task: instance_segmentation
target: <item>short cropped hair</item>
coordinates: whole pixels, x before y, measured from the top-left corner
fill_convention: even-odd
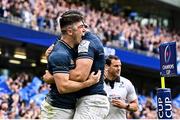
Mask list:
[[[115,60],[121,60],[117,57],[119,56],[113,55],[109,55],[106,59],[106,65],[110,66],[111,65],[111,61],[114,59]]]
[[[71,10],[64,12],[61,16],[58,22],[60,23],[61,31],[63,33],[66,31],[63,31],[63,27],[64,28],[77,22],[83,21],[84,19],[83,14],[78,11],[74,10]]]

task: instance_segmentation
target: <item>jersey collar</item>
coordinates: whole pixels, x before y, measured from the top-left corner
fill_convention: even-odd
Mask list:
[[[115,82],[120,82],[120,77],[119,76],[114,80],[110,80],[106,78],[104,81],[105,81],[105,83],[110,85],[111,89],[115,88],[114,87]]]
[[[64,44],[64,45],[70,49],[74,49],[72,47],[68,45],[65,41],[61,40],[59,40],[60,42]]]

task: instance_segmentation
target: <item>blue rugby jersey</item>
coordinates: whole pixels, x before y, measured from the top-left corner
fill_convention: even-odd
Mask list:
[[[74,62],[77,56],[77,54],[74,49],[69,46],[68,44],[61,40],[59,40],[55,45],[51,53],[48,58],[48,69],[52,74],[57,73],[65,73],[69,74],[69,72],[70,70],[75,68],[75,62]],[[55,84],[51,84],[51,89],[49,93],[48,93],[46,97],[46,101],[51,105],[55,107],[67,109],[73,109],[75,108],[76,100],[77,97],[75,91],[74,93],[62,94],[59,93]]]
[[[103,46],[100,39],[94,34],[90,32],[87,32],[83,38],[83,39],[78,47],[78,59],[84,58],[91,59],[93,60],[92,69],[91,67],[91,72],[93,71],[98,72],[96,71],[101,70],[101,74],[100,81],[96,84],[90,87],[83,89],[79,91],[79,97],[87,95],[91,95],[96,94],[106,95],[103,84],[104,78],[103,79],[104,71],[105,59]]]

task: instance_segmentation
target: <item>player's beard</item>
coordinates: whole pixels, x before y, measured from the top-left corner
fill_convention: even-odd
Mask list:
[[[79,45],[82,39],[81,38],[79,35],[75,34],[73,39],[75,40],[75,45]]]
[[[78,43],[77,36],[74,32],[72,37],[74,45],[74,46],[78,45]]]
[[[119,70],[117,71],[116,72],[116,76],[120,76],[120,72],[122,71]]]

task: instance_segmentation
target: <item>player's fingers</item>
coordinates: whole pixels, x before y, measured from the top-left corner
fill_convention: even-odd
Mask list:
[[[54,44],[52,44],[49,48],[49,49],[47,50],[52,51],[52,50],[54,46]]]
[[[101,70],[98,70],[97,75],[100,76],[101,74]]]
[[[54,47],[54,44],[52,44],[46,51],[45,53],[47,57],[49,55]]]
[[[50,71],[46,70],[45,69],[45,73],[48,73]]]
[[[94,70],[91,74],[92,75],[96,74],[95,73]]]
[[[44,74],[42,77],[43,81],[44,80],[46,79],[46,75]]]

